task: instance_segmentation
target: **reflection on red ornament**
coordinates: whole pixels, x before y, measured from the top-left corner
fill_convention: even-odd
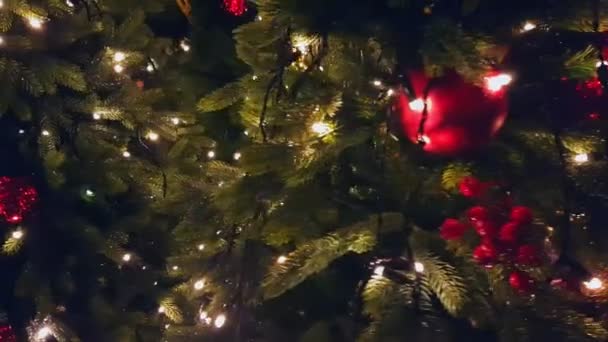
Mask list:
[[[9,325],[2,325],[4,326],[0,326],[0,342],[16,342],[16,336],[11,326]]]
[[[25,178],[0,177],[0,216],[9,223],[13,224],[17,224],[21,222],[25,214],[30,211],[32,207],[38,199],[38,194],[35,188],[27,182]]]
[[[224,0],[224,5],[227,11],[232,14],[236,16],[240,16],[244,14],[247,10],[246,5],[246,0]]]
[[[591,113],[588,115],[589,119],[594,120],[599,120],[600,118],[600,114],[596,112],[592,113]]]

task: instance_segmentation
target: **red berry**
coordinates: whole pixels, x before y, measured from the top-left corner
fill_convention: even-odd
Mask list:
[[[540,264],[541,260],[540,252],[538,248],[534,245],[526,244],[528,245],[523,245],[518,248],[516,259],[517,263],[523,265],[532,266],[536,266]]]
[[[474,221],[473,225],[477,233],[483,238],[493,238],[497,236],[498,230],[496,226],[493,222],[489,221]]]
[[[532,211],[528,208],[524,206],[517,206],[512,209],[510,216],[510,219],[515,222],[522,224],[529,224],[533,221],[533,216]]]
[[[488,241],[484,241],[484,242],[475,248],[473,252],[473,257],[476,262],[482,265],[486,266],[490,266],[494,264],[498,261],[498,253],[496,247],[492,243]]]
[[[457,220],[452,218],[447,218],[440,227],[440,236],[445,240],[456,240],[462,238],[462,237],[468,228],[466,225]]]
[[[460,192],[463,196],[471,198],[475,198],[483,196],[488,188],[488,185],[482,182],[476,178],[471,176],[463,178],[459,184],[459,188]]]
[[[467,211],[467,215],[470,220],[473,221],[480,220],[485,221],[489,219],[490,217],[490,212],[486,207],[480,206],[474,206]]]
[[[502,242],[509,244],[515,243],[518,239],[521,229],[521,225],[515,222],[508,222],[501,227],[498,238]]]
[[[525,273],[520,271],[515,271],[510,274],[509,279],[509,283],[514,290],[521,293],[528,293],[532,290],[534,286],[534,282],[532,278]]]

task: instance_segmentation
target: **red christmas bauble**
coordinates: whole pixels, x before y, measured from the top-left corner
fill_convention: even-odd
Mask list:
[[[541,260],[541,254],[540,250],[536,246],[527,244],[529,245],[523,245],[519,247],[517,253],[516,258],[516,262],[519,264],[529,266],[536,266],[540,264]]]
[[[528,293],[532,291],[534,287],[534,280],[530,276],[523,272],[519,271],[515,271],[510,274],[509,279],[509,283],[514,290],[521,293]]]
[[[507,116],[507,101],[504,87],[499,86],[507,83],[491,82],[484,88],[466,82],[461,76],[454,72],[447,72],[441,77],[432,79],[420,72],[413,72],[409,74],[411,86],[416,98],[411,100],[403,91],[399,95],[397,106],[405,135],[413,142],[425,141],[424,150],[430,153],[442,155],[456,155],[477,150],[488,144],[502,126]],[[419,129],[425,106],[428,115],[423,127],[423,134],[419,135]],[[424,98],[425,90],[429,84],[428,95]]]
[[[246,11],[247,9],[246,4],[246,0],[224,0],[224,6],[228,12],[232,14],[232,15],[239,16],[243,15]]]
[[[495,264],[498,260],[498,252],[496,248],[492,243],[488,241],[484,241],[484,242],[475,248],[473,252],[473,259],[479,264],[486,266],[491,266]]]
[[[533,221],[533,216],[532,211],[528,208],[524,206],[515,206],[517,207],[513,207],[510,214],[510,218],[512,222],[515,222],[524,225],[529,224]]]
[[[476,178],[471,176],[467,176],[462,179],[459,184],[459,190],[462,195],[469,198],[476,198],[484,196],[487,191],[491,185],[490,183],[482,182]]]
[[[468,228],[466,225],[455,219],[449,218],[448,217],[440,227],[440,236],[445,240],[456,240],[461,239]]]
[[[499,231],[497,227],[492,221],[486,221],[488,220],[484,221],[473,221],[473,227],[480,237],[484,238],[491,239],[495,238]]]
[[[498,237],[500,241],[508,244],[512,244],[516,243],[519,237],[521,229],[521,224],[514,222],[508,222],[500,228],[499,237]]]
[[[17,224],[22,221],[25,214],[30,211],[32,207],[38,199],[38,194],[35,188],[29,184],[26,178],[22,178],[0,177],[0,215],[6,222],[13,224]]]
[[[11,326],[9,325],[4,325],[0,326],[0,342],[15,342],[17,341],[16,336]]]
[[[490,218],[490,212],[487,207],[481,206],[474,206],[467,211],[467,215],[470,220],[473,221],[488,221]]]

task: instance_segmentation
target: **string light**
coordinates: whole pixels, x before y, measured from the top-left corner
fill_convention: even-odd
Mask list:
[[[123,151],[122,156],[126,158],[130,158],[131,157],[131,153],[128,151]]]
[[[205,245],[203,244],[199,244],[197,247],[199,251],[203,251],[205,249]]]
[[[214,325],[216,328],[220,328],[224,326],[227,320],[226,315],[222,314],[221,314],[217,316],[216,317],[214,321]]]
[[[171,122],[175,125],[179,125],[180,121],[180,119],[176,117],[172,117],[174,118],[171,118]]]
[[[132,258],[132,255],[130,253],[126,253],[122,256],[122,260],[125,262],[129,262]]]
[[[120,64],[116,64],[113,66],[113,70],[117,73],[119,74],[123,72],[125,67]]]
[[[414,265],[414,270],[418,273],[423,273],[425,268],[423,264],[420,262],[415,262]]]
[[[0,45],[3,45],[4,43],[4,39],[1,35],[0,37]]]
[[[23,129],[19,129],[18,132],[20,134],[24,134],[25,132],[25,130]]]
[[[382,81],[378,80],[374,80],[373,83],[373,85],[377,87],[381,87],[382,85]]]
[[[85,195],[89,197],[94,197],[95,195],[95,194],[92,190],[88,189],[85,190]]]
[[[508,85],[512,82],[513,79],[511,75],[504,73],[503,73],[492,76],[485,77],[486,85],[486,89],[492,92],[498,92],[504,87]]]
[[[31,17],[29,18],[28,19],[28,23],[30,27],[36,30],[38,30],[42,29],[43,23],[43,21],[39,18],[35,17]]]
[[[264,18],[260,15],[258,15],[257,18],[258,21],[262,21],[263,19]]]
[[[153,63],[148,63],[146,67],[146,70],[151,73],[152,72],[153,72],[155,68],[154,67],[152,64]]]
[[[69,7],[73,8],[75,6],[74,3],[70,0],[66,0],[66,5]]]
[[[321,122],[316,122],[312,124],[311,129],[311,130],[319,136],[322,136],[327,134],[331,131],[331,127],[328,123],[319,121]]]
[[[233,155],[233,159],[236,161],[240,160],[242,156],[243,155],[239,152],[235,152]]]
[[[604,285],[603,284],[602,280],[596,277],[594,277],[589,280],[590,281],[584,281],[583,283],[585,287],[589,290],[593,290],[594,291],[602,289]]]
[[[373,274],[379,277],[382,277],[384,273],[385,269],[385,267],[383,266],[378,266],[374,268]]]
[[[603,65],[608,65],[608,61],[600,61],[602,60],[598,61],[596,64],[597,69],[598,68]]]
[[[186,52],[190,51],[191,47],[187,39],[183,39],[180,43],[180,46],[183,51]]]
[[[180,268],[176,265],[174,265],[172,268],[172,270],[176,271]]]
[[[43,130],[42,133],[43,136],[49,136],[50,134],[51,133],[47,130]]]
[[[589,157],[587,153],[577,153],[573,158],[574,162],[575,162],[578,164],[583,164],[589,161]]]
[[[205,321],[208,317],[208,312],[206,311],[201,311],[199,314],[199,316],[200,320]]]
[[[197,290],[202,290],[204,288],[205,284],[205,283],[204,279],[200,279],[194,283],[194,289]]]
[[[24,237],[24,232],[22,230],[18,229],[18,230],[13,231],[11,235],[13,239],[19,240]]]
[[[537,27],[535,23],[528,21],[526,21],[522,27],[521,30],[521,32],[527,32],[533,30]]]
[[[35,336],[36,339],[40,341],[42,341],[46,339],[52,335],[53,333],[52,329],[49,326],[45,325],[46,326],[42,326],[37,332]]]
[[[3,0],[0,0],[0,8],[3,8],[4,4]]]
[[[146,135],[147,139],[151,140],[152,141],[157,141],[159,138],[159,134],[153,131],[149,131]]]
[[[165,313],[166,312],[166,308],[162,305],[160,305],[158,309],[158,313],[161,314]]]
[[[388,89],[386,94],[388,94],[386,95],[390,97],[392,96],[396,93],[395,92],[391,87],[390,89]]]
[[[215,151],[211,150],[209,152],[208,150],[207,157],[210,159],[214,159],[216,155]]]
[[[423,99],[416,99],[412,101],[409,104],[410,109],[417,112],[422,112],[424,109],[425,103]]]
[[[126,54],[122,52],[118,51],[120,52],[115,52],[114,57],[113,55],[113,60],[118,63],[124,61],[126,58]]]
[[[258,79],[258,76],[254,74],[252,77],[252,81],[253,79],[254,81]]]
[[[100,120],[101,118],[101,114],[98,112],[94,112],[92,116],[94,120]]]
[[[282,255],[278,257],[276,262],[278,263],[276,264],[283,264],[287,261],[287,257]]]

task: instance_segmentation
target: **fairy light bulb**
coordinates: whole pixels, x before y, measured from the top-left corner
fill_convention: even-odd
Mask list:
[[[319,136],[322,136],[327,134],[331,131],[331,127],[328,123],[320,121],[312,124],[311,128],[312,132],[313,132]]]
[[[378,266],[374,268],[373,273],[375,275],[381,277],[383,276],[385,269],[385,267],[383,266]]]
[[[588,290],[596,291],[602,289],[604,286],[602,280],[596,277],[594,277],[587,281],[584,281],[583,284]]]
[[[535,29],[537,26],[536,24],[530,21],[526,21],[522,27],[521,30],[521,32],[527,32]]]
[[[51,133],[47,130],[44,130],[40,133],[44,136],[49,136],[50,134]]]
[[[424,100],[419,98],[414,100],[409,103],[409,107],[412,111],[421,112],[424,110],[425,104]]]
[[[35,337],[36,339],[41,341],[46,339],[52,335],[52,330],[49,326],[45,325],[44,325],[37,331]]]
[[[588,162],[589,160],[589,155],[586,153],[577,153],[573,158],[574,162],[578,164],[583,164]]]
[[[180,123],[180,119],[176,117],[172,117],[174,118],[171,118],[171,122],[175,125],[179,125]]]
[[[31,17],[28,19],[28,23],[30,27],[36,30],[38,30],[42,29],[43,25],[43,21],[39,18],[35,17]]]
[[[0,45],[3,45],[4,43],[4,39],[1,35],[0,37]]]
[[[216,317],[214,321],[214,325],[216,328],[220,328],[224,326],[227,320],[227,319],[226,315],[222,314],[221,314],[217,316]]]
[[[485,77],[486,87],[486,89],[490,91],[491,92],[496,92],[500,91],[504,87],[508,85],[512,82],[513,79],[511,75],[505,73],[501,73],[496,75],[492,76]]]
[[[199,244],[197,247],[199,251],[203,251],[205,249],[205,245],[203,244]]]
[[[122,260],[125,262],[129,262],[132,258],[132,255],[130,253],[126,253],[122,256]]]
[[[372,82],[374,86],[379,87],[383,86],[382,85],[382,81],[378,80],[375,80]]]
[[[240,160],[242,156],[243,155],[239,152],[235,152],[233,155],[233,159],[236,161]]]
[[[197,290],[202,290],[204,288],[205,284],[205,283],[204,279],[200,279],[194,283],[194,289]]]
[[[216,155],[215,151],[211,150],[207,152],[207,157],[210,159],[214,159]]]
[[[166,308],[162,305],[160,305],[157,311],[158,311],[159,314],[162,314],[166,312]]]
[[[125,67],[120,64],[116,64],[113,66],[113,70],[117,73],[119,74],[123,72]]]
[[[128,151],[123,151],[122,154],[122,156],[126,158],[130,158],[131,157],[131,153]]]
[[[66,2],[65,2],[67,6],[72,8],[75,7],[74,3],[70,0],[66,0]]]
[[[608,61],[603,61],[599,60],[601,61],[596,62],[596,68],[598,68],[602,66],[602,64],[604,65],[608,65]]]
[[[418,273],[423,273],[425,269],[424,265],[420,262],[416,261],[415,263],[414,261],[414,270]]]
[[[4,7],[4,3],[3,0],[0,0],[0,8],[3,8]]]
[[[186,39],[185,39],[180,42],[180,46],[183,51],[186,52],[190,51],[191,47],[189,43]]]
[[[123,52],[122,52],[119,51],[114,53],[113,60],[118,63],[124,61],[126,58],[126,54]]]
[[[100,120],[101,118],[101,114],[98,112],[94,112],[92,116],[94,120]]]
[[[157,141],[159,138],[159,134],[153,131],[149,131],[146,135],[147,139],[151,140],[152,141]]]
[[[175,264],[172,268],[173,271],[175,271],[179,270],[179,267],[176,265]]]
[[[258,79],[258,76],[254,74],[253,76],[252,74],[252,80],[254,80],[254,81]]]
[[[23,238],[24,234],[25,233],[21,230],[19,229],[14,231],[13,231],[11,235],[13,239],[19,240]]]
[[[88,189],[85,190],[85,195],[88,197],[94,197],[95,195],[95,194],[92,190]]]
[[[287,257],[283,255],[282,255],[278,257],[276,262],[278,263],[276,264],[283,264],[287,261]]]

